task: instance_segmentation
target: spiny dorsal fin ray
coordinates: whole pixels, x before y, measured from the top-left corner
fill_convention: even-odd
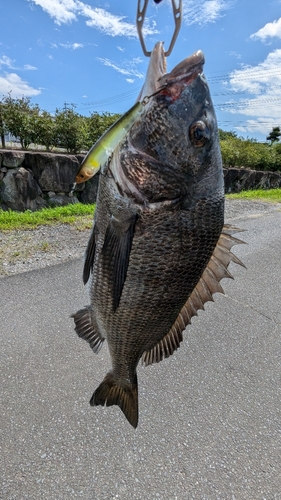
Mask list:
[[[159,361],[170,356],[179,346],[183,338],[182,333],[186,326],[191,323],[191,318],[196,315],[199,309],[204,309],[204,304],[209,301],[213,301],[213,294],[217,292],[224,293],[220,280],[224,278],[233,278],[231,274],[227,269],[230,263],[233,262],[242,266],[247,267],[229,250],[236,244],[245,243],[232,236],[232,232],[244,231],[230,225],[225,225],[210,260],[196,286],[181,310],[175,322],[169,332],[151,350],[143,352],[142,360],[143,364],[148,365]]]
[[[88,306],[82,309],[70,316],[74,318],[75,324],[75,330],[79,337],[87,341],[94,352],[94,353],[98,353],[102,346],[104,339],[100,334],[95,331],[92,322],[91,314],[91,310],[90,306]]]
[[[208,283],[209,288],[212,294],[216,293],[217,292],[224,293],[224,291],[220,283],[216,278],[216,277],[211,269],[207,266],[205,270],[206,275],[206,279]]]
[[[224,278],[229,278],[233,279],[233,278],[232,274],[228,271],[226,263],[217,258],[214,251],[213,255],[212,255],[208,265],[213,272],[216,277],[217,280],[219,281]]]
[[[223,227],[222,234],[227,234],[231,236],[232,238],[232,234],[235,233],[247,231],[244,229],[237,228],[237,227],[230,224],[225,224]],[[244,243],[243,241],[242,243]]]
[[[247,267],[233,254],[233,253],[220,243],[220,240],[217,244],[216,249],[216,257],[223,261],[224,263],[225,259],[229,259],[229,257],[231,257],[231,261],[240,265],[245,268]]]
[[[221,245],[222,245],[228,249],[230,250],[234,245],[239,244],[246,244],[245,242],[230,235],[226,233],[221,233],[220,240]]]

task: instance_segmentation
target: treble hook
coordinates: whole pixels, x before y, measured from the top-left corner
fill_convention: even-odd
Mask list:
[[[144,55],[150,57],[151,52],[147,51],[142,31],[144,21],[148,3],[149,0],[144,0],[144,1],[143,8],[141,8],[141,4],[143,0],[138,0],[137,14],[136,21],[137,30],[139,38]],[[175,24],[175,28],[174,33],[169,46],[168,50],[164,53],[166,57],[170,55],[174,46],[177,37],[181,26],[182,16],[182,0],[178,0],[178,7],[176,4],[176,0],[172,0],[173,15]],[[157,0],[157,4],[162,0]]]

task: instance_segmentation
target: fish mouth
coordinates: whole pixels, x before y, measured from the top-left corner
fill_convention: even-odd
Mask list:
[[[187,85],[194,81],[198,75],[203,73],[203,69],[205,61],[204,55],[202,51],[198,50],[175,66],[171,72],[166,73],[166,58],[165,58],[163,42],[158,42],[152,51],[148,68],[145,82],[138,100],[142,100],[146,97],[158,92],[164,95],[166,94],[172,97],[172,100],[176,100]]]
[[[164,85],[168,86],[176,83],[184,81],[188,84],[196,78],[198,74],[202,74],[205,61],[204,55],[202,51],[198,50],[190,56],[181,62],[169,73],[165,74],[158,79],[158,84],[160,87]]]

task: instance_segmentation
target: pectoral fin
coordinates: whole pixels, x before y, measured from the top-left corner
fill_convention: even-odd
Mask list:
[[[169,332],[151,350],[143,352],[142,361],[146,366],[155,362],[159,362],[163,359],[168,357],[179,347],[183,338],[182,333],[187,325],[191,323],[191,318],[196,315],[199,309],[204,309],[204,304],[208,301],[213,301],[213,294],[217,292],[224,293],[222,286],[220,284],[220,280],[224,278],[233,278],[228,269],[230,262],[245,266],[230,250],[234,244],[245,243],[230,234],[237,232],[242,231],[235,227],[229,225],[225,225],[210,260],[196,286],[181,310],[175,322]]]
[[[118,220],[112,217],[106,231],[104,243],[102,251],[105,261],[112,270],[113,302],[113,309],[115,312],[118,307],[127,272],[129,261],[130,253],[133,241],[134,231],[137,215],[135,214],[125,220]]]
[[[91,234],[89,239],[85,255],[85,260],[83,272],[83,280],[84,286],[88,281],[93,268],[94,259],[96,246],[96,236],[97,230],[95,226],[94,226]]]
[[[79,337],[82,338],[88,342],[90,346],[94,353],[98,353],[102,346],[104,339],[95,329],[93,325],[91,314],[91,308],[92,307],[88,306],[74,313],[71,317],[74,318],[75,326],[75,330]]]

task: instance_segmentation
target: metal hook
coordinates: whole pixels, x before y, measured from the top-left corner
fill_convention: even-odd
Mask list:
[[[142,0],[138,0],[137,14],[136,21],[137,30],[139,38],[144,55],[150,57],[151,52],[147,51],[144,40],[142,30],[148,3],[149,0]],[[176,0],[172,0],[173,15],[175,24],[175,30],[168,49],[164,54],[168,57],[171,53],[178,35],[181,26],[182,16],[182,0],[178,0],[179,3],[177,7]],[[141,3],[144,1],[143,8],[141,8]]]

